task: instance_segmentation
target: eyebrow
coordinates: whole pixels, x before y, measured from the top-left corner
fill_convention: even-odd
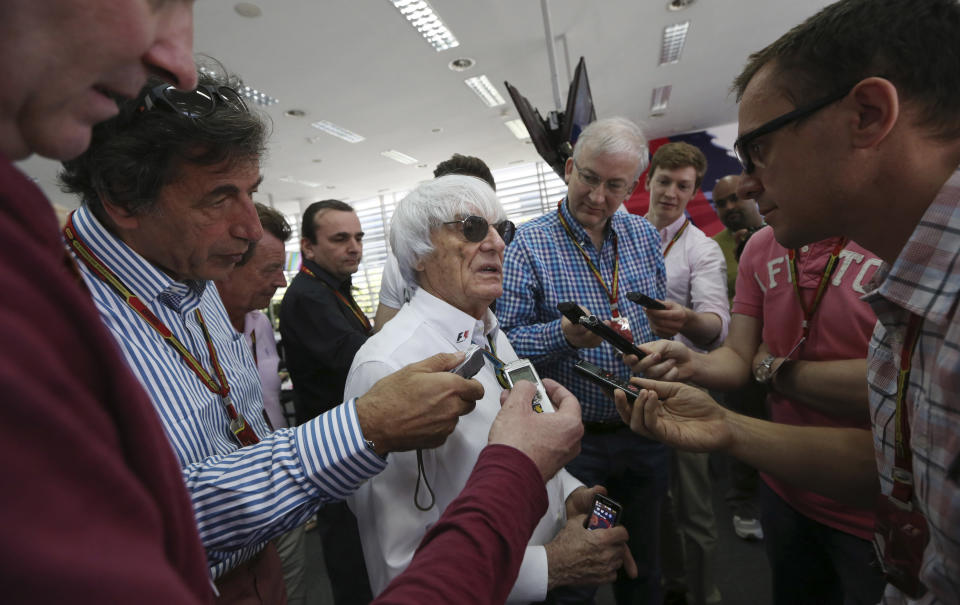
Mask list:
[[[220,195],[234,195],[239,193],[239,188],[231,183],[229,184],[225,184],[217,187],[205,194],[204,198],[216,197]],[[261,174],[257,181],[253,184],[249,190],[251,192],[259,188],[265,178]]]

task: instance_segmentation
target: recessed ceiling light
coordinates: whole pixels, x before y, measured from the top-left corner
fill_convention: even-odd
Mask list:
[[[422,169],[427,168],[428,168],[428,164],[424,163],[422,163],[417,165],[417,167]]]
[[[652,92],[650,110],[650,116],[656,116],[663,115],[667,109],[672,89],[672,85],[666,85],[654,89]]]
[[[686,22],[670,25],[664,28],[661,48],[661,52],[659,65],[678,63],[684,46],[690,22]]]
[[[311,160],[313,161],[311,162],[316,163],[322,163],[323,160],[320,158],[315,158]]]
[[[311,122],[311,126],[326,133],[351,143],[356,143],[366,140],[363,136],[325,120]]]
[[[444,24],[438,15],[426,0],[391,0],[392,3],[413,28],[417,30],[425,40],[439,52],[445,50],[459,46],[459,42],[454,35]]]
[[[262,12],[260,8],[255,4],[247,2],[242,2],[235,4],[234,9],[238,15],[249,18],[255,18],[261,16]]]
[[[530,138],[529,134],[521,119],[514,119],[504,123],[507,128],[513,133],[515,137],[522,140]]]
[[[473,59],[467,57],[463,57],[452,60],[448,65],[449,69],[458,72],[466,71],[467,70],[474,66],[475,62]]]
[[[334,185],[327,185],[325,189],[332,190],[336,189],[336,186]]]
[[[289,117],[303,117],[307,114],[304,110],[296,109],[290,109],[286,111],[283,114]]]
[[[438,127],[436,128],[432,128],[431,131],[433,133],[441,133],[443,132],[443,128]]]
[[[486,75],[482,75],[469,78],[463,82],[489,107],[494,107],[504,105],[505,101],[493,84],[489,80]]]
[[[388,158],[407,165],[417,164],[419,160],[395,150],[387,150],[381,152],[381,155]]]
[[[670,0],[667,4],[667,9],[670,11],[679,11],[689,7],[696,0]]]

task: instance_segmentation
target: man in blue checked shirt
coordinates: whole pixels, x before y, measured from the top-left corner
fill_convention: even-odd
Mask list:
[[[664,299],[666,277],[658,232],[643,218],[617,211],[635,187],[646,163],[647,147],[639,127],[622,117],[596,121],[583,130],[566,165],[567,197],[559,203],[558,208],[519,227],[515,239],[506,250],[504,292],[498,303],[498,317],[518,355],[533,360],[541,376],[553,378],[568,387],[581,401],[585,431],[581,453],[566,469],[587,485],[602,484],[623,507],[622,521],[630,533],[630,547],[640,573],[636,580],[620,579],[613,586],[618,603],[661,603],[658,526],[660,504],[668,483],[668,456],[663,445],[633,434],[621,419],[612,401],[600,388],[573,370],[577,359],[585,359],[627,379],[631,373],[611,346],[580,325],[573,324],[557,310],[557,304],[571,300],[639,343],[655,339],[642,308],[626,299],[626,292],[639,291],[654,298]],[[595,589],[585,588],[554,596],[557,602],[577,602],[590,597]]]
[[[65,165],[61,178],[66,188],[81,195],[84,204],[70,218],[63,233],[102,318],[128,364],[148,392],[182,468],[207,556],[222,602],[236,602],[254,594],[265,603],[283,602],[283,582],[278,557],[267,541],[303,523],[325,502],[341,500],[385,467],[387,452],[440,445],[482,394],[482,386],[444,371],[456,365],[461,355],[436,356],[386,377],[362,396],[339,405],[304,425],[271,433],[263,417],[261,387],[251,351],[243,337],[232,326],[212,280],[225,278],[263,232],[252,198],[261,180],[259,159],[265,145],[265,123],[237,94],[237,83],[201,72],[199,87],[189,93],[152,79],[136,98],[119,103],[119,116],[94,127],[90,149]]]

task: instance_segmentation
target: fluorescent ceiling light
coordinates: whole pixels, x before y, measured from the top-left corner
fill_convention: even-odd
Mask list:
[[[468,78],[463,82],[489,107],[494,107],[504,105],[505,101],[498,91],[485,75]]]
[[[309,187],[313,188],[317,188],[321,186],[321,184],[316,182],[297,179],[292,176],[285,176],[279,177],[279,181],[287,183],[303,185]]]
[[[351,143],[357,143],[365,140],[365,137],[349,130],[334,124],[328,121],[323,120],[314,122],[311,124],[313,127],[326,133]]]
[[[661,50],[660,60],[659,65],[678,63],[683,49],[690,22],[688,21],[682,23],[671,25],[664,28]]]
[[[393,5],[401,13],[411,26],[419,32],[423,38],[439,52],[451,48],[459,46],[459,42],[451,31],[447,28],[431,6],[426,0],[390,0]]]
[[[513,133],[516,138],[522,140],[530,138],[530,136],[521,119],[516,119],[505,122],[505,126]]]
[[[650,115],[662,115],[666,110],[668,106],[670,96],[672,89],[672,85],[667,85],[653,89],[650,110]]]
[[[418,160],[410,156],[395,150],[388,150],[380,152],[382,156],[392,159],[403,164],[410,165],[418,163]]]

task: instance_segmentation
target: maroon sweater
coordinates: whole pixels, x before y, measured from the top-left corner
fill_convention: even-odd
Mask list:
[[[546,511],[548,503],[543,478],[531,459],[517,449],[502,445],[489,445],[482,451],[466,486],[422,540],[408,568],[392,581],[372,605],[417,605],[426,603],[472,605],[504,603],[516,580],[527,544],[537,523]]]
[[[210,603],[213,597],[205,558],[182,475],[151,403],[123,361],[88,295],[65,264],[65,251],[53,210],[41,192],[5,158],[0,156],[0,413],[0,583],[3,603],[125,603],[154,604]]]

